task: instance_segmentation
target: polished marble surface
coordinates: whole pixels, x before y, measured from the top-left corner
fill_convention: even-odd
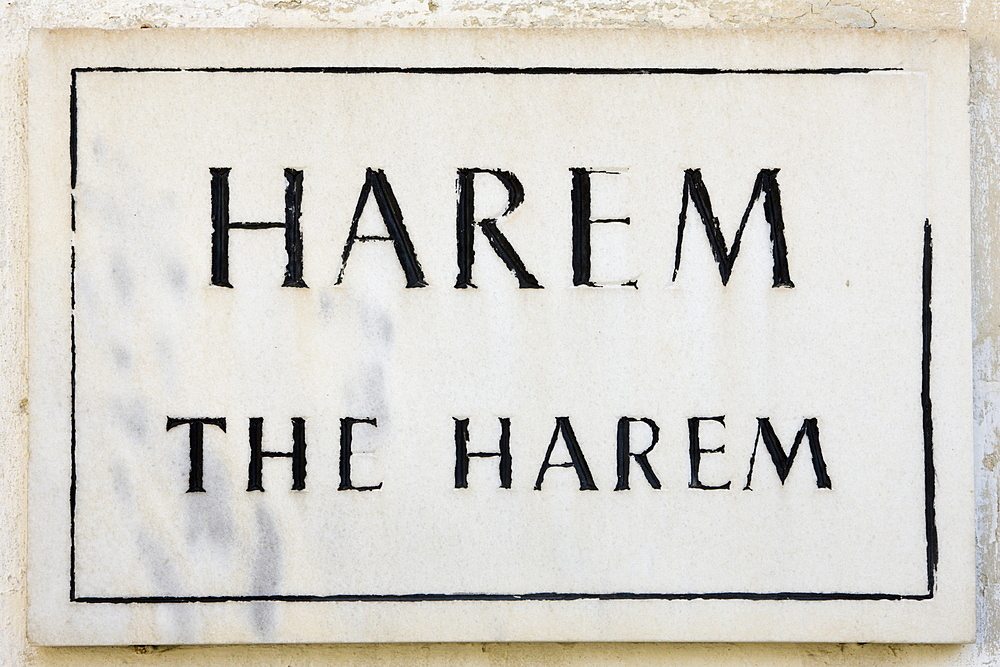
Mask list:
[[[962,152],[964,45],[960,38],[771,36],[402,34],[164,34],[150,41],[77,33],[40,39],[33,63],[33,128],[53,130],[32,144],[32,632],[41,643],[187,643],[418,640],[962,640],[972,628],[972,555],[967,158]],[[850,58],[835,50],[843,39],[860,40]]]

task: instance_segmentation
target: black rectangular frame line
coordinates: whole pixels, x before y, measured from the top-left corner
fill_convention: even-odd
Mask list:
[[[164,596],[101,597],[76,595],[76,397],[75,273],[76,269],[75,238],[71,236],[70,259],[70,353],[71,434],[69,601],[81,603],[168,603],[266,601],[305,602],[535,601],[596,600],[743,600],[756,601],[779,600],[819,601],[828,600],[926,600],[934,597],[938,550],[935,508],[935,473],[933,455],[933,427],[930,385],[932,326],[932,237],[930,220],[925,220],[923,228],[922,305],[921,403],[924,459],[924,487],[927,593],[917,594],[815,592],[787,592],[765,593],[745,592],[667,593],[617,592],[613,593],[543,592],[515,594],[454,593],[302,595]],[[78,115],[77,74],[93,72],[119,73],[172,72],[237,73],[288,73],[456,75],[465,74],[521,75],[655,75],[672,74],[695,75],[831,75],[905,71],[901,67],[872,68],[720,69],[711,68],[485,67],[198,67],[186,68],[96,66],[70,69],[69,140],[71,199],[71,232],[76,232],[76,204],[75,195],[78,161]]]

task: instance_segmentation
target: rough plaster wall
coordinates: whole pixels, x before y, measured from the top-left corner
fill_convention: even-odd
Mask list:
[[[630,2],[615,0],[190,0],[168,3],[103,0],[0,0],[0,269],[0,518],[0,665],[298,665],[339,664],[476,665],[599,664],[824,665],[971,665],[1000,663],[1000,495],[998,489],[1000,454],[1000,311],[993,286],[1000,277],[1000,4],[997,0],[913,0],[808,2],[801,0],[653,0]],[[975,646],[840,645],[486,644],[232,647],[153,647],[40,649],[27,644],[25,636],[26,399],[24,322],[26,203],[26,50],[28,29],[39,27],[157,28],[164,27],[351,27],[392,26],[475,27],[482,26],[738,28],[771,27],[914,29],[962,28],[971,38],[972,193],[974,261],[974,355],[979,561],[979,629]]]

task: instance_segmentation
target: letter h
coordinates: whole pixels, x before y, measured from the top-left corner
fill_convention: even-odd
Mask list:
[[[257,229],[284,228],[287,263],[283,287],[308,287],[303,278],[303,245],[299,222],[301,211],[303,180],[303,171],[286,168],[284,174],[287,182],[285,197],[285,222],[230,222],[229,199],[229,175],[231,168],[211,168],[211,214],[213,227],[212,240],[212,285],[232,288],[229,278],[229,229]]]
[[[510,449],[510,418],[499,418],[501,429],[499,444],[499,452],[468,452],[469,432],[469,419],[463,419],[453,418],[455,425],[456,465],[455,466],[455,488],[468,488],[468,470],[471,457],[484,458],[499,457],[500,488],[510,489],[512,478],[512,461]]]
[[[263,437],[263,418],[255,417],[249,419],[250,460],[248,470],[248,482],[247,491],[264,491],[263,484],[263,458],[292,458],[292,483],[291,490],[305,490],[306,459],[305,419],[300,417],[292,418],[293,447],[291,452],[264,451],[262,443]]]

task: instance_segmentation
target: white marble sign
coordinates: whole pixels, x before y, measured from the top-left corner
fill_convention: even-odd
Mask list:
[[[145,644],[352,641],[968,641],[974,634],[967,65],[965,37],[949,34],[399,31],[77,33],[35,34],[30,77],[30,637],[41,644]]]

